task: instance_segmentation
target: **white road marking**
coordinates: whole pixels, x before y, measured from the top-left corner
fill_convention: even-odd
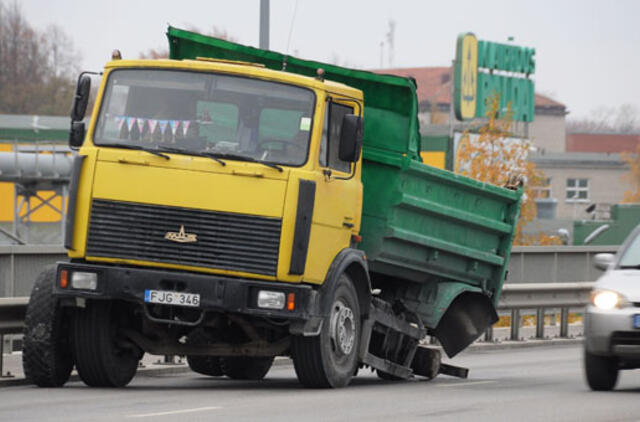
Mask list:
[[[489,380],[485,380],[487,381],[475,381],[458,383],[452,382],[454,383],[442,384],[438,385],[438,387],[452,387],[463,386],[476,385],[494,383],[497,381]]]
[[[206,407],[187,409],[178,410],[161,412],[142,414],[127,415],[128,418],[138,418],[153,417],[171,415],[188,413],[199,412],[210,410],[217,410],[222,408],[214,405],[210,407]]]

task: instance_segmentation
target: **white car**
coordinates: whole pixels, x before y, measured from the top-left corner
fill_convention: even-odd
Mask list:
[[[596,254],[594,261],[595,266],[606,271],[596,282],[592,291],[590,303],[587,307],[584,320],[585,342],[584,364],[587,382],[591,389],[600,391],[613,389],[617,382],[619,370],[640,368],[640,225],[629,236],[616,254]]]

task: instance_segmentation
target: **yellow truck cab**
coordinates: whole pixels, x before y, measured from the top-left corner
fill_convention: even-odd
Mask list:
[[[79,180],[75,219],[68,227],[74,230],[68,245],[71,257],[96,262],[128,264],[294,283],[322,283],[332,260],[340,250],[350,245],[352,235],[359,232],[362,195],[359,160],[354,166],[338,159],[339,127],[345,114],[362,113],[362,92],[338,83],[270,70],[248,63],[205,61],[122,61],[108,62],[92,119],[79,155],[85,157]],[[297,225],[295,221],[304,195],[318,198],[304,204],[314,216]],[[307,261],[306,244],[315,249],[308,254],[314,258]]]

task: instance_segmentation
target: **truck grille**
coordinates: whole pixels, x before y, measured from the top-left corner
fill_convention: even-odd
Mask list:
[[[95,199],[92,204],[87,249],[87,256],[131,259],[230,270],[269,275],[276,275],[281,225],[281,219],[238,214],[197,210],[175,207],[151,205]],[[180,233],[183,226],[183,235],[196,234],[197,242],[177,243],[164,238],[168,232]]]

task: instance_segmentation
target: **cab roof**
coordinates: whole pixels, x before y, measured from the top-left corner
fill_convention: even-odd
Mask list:
[[[222,73],[247,76],[292,84],[322,90],[360,100],[364,99],[362,91],[337,82],[276,70],[266,68],[259,64],[226,60],[218,60],[205,58],[176,60],[168,59],[156,59],[112,60],[105,65],[105,69],[128,68],[149,68],[196,71]]]

